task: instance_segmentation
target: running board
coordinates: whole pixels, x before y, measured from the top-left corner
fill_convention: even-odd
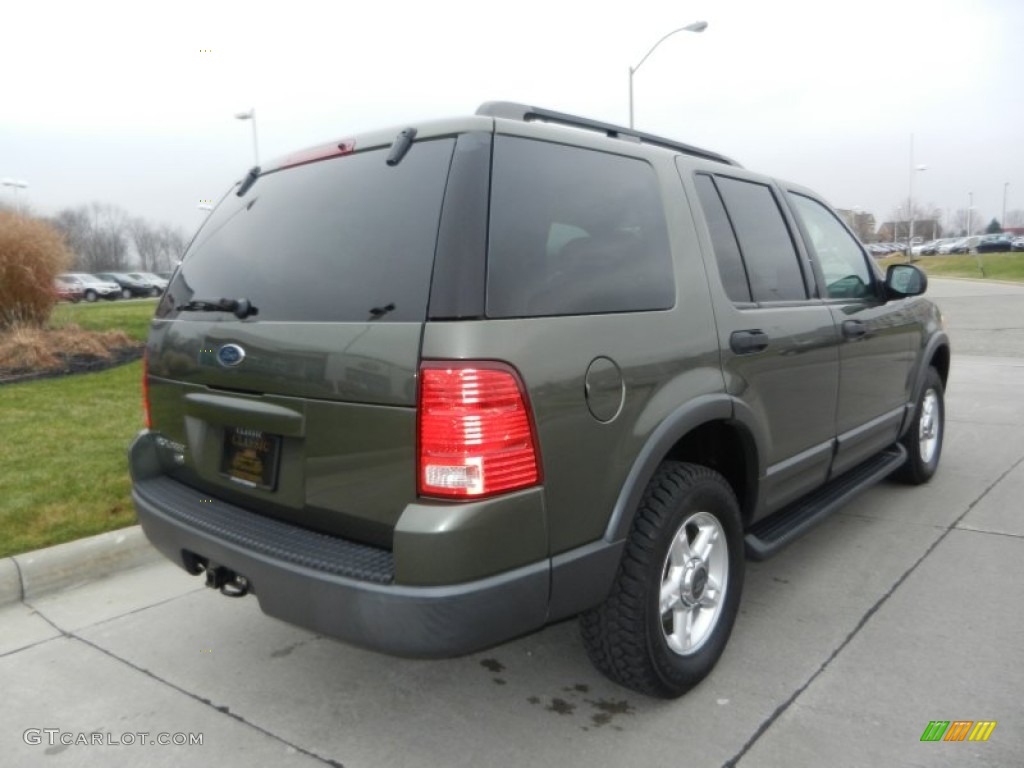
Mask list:
[[[748,557],[754,560],[763,560],[770,557],[858,495],[883,479],[904,464],[908,454],[902,445],[896,444],[831,481],[815,491],[754,524],[745,536],[746,552]]]

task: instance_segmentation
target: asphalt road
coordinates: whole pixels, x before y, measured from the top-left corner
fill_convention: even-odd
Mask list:
[[[930,293],[943,308],[955,348],[947,402],[948,427],[942,466],[931,484],[915,490],[891,483],[878,486],[768,562],[750,564],[740,615],[728,648],[712,676],[690,694],[674,702],[648,700],[609,683],[590,668],[571,621],[480,654],[458,660],[422,662],[397,660],[354,649],[265,617],[254,600],[221,598],[168,563],[146,567],[0,611],[0,765],[178,766],[187,762],[233,766],[656,766],[1018,766],[1024,753],[1023,687],[1024,485],[1024,287],[934,280]],[[997,721],[988,742],[920,742],[931,720]],[[202,734],[203,745],[150,745],[161,734]],[[120,744],[61,744],[95,731]]]

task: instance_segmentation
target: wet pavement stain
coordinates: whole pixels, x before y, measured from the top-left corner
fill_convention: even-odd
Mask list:
[[[571,715],[577,706],[558,697],[553,697],[549,705],[545,707],[546,710],[554,712],[560,715]]]
[[[298,647],[304,643],[297,642],[274,651],[270,654],[272,658],[282,658],[289,655]]]
[[[583,698],[583,702],[595,710],[590,716],[590,724],[580,726],[581,730],[588,732],[599,728],[608,727],[617,732],[624,731],[621,726],[613,722],[618,716],[635,714],[635,708],[628,700],[598,699],[589,699]],[[590,687],[584,683],[561,687],[562,691],[568,694],[567,698],[552,697],[549,704],[545,705],[545,710],[561,715],[573,715],[582,704],[579,703],[580,695],[590,692]],[[535,695],[527,698],[528,703],[535,705],[543,703],[541,698]]]
[[[615,716],[622,715],[632,715],[634,712],[633,706],[626,700],[613,701],[605,699],[586,701],[599,711],[590,716],[594,726],[600,727],[609,724]],[[622,730],[617,726],[612,726],[617,730]]]
[[[501,678],[495,677],[494,679],[493,677],[493,682],[498,685],[506,685],[507,681]]]
[[[491,672],[497,674],[502,672],[505,670],[505,666],[501,662],[496,659],[488,658],[480,661],[480,665]]]

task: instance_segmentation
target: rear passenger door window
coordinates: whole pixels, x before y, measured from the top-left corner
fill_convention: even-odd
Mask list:
[[[748,275],[752,298],[756,302],[798,301],[807,299],[806,287],[793,240],[771,188],[764,184],[720,176],[715,180],[733,227]]]
[[[495,318],[590,314],[670,309],[675,303],[674,279],[665,216],[657,176],[650,165],[642,160],[598,151],[509,136],[497,136],[494,143],[487,277],[487,316]]]
[[[737,240],[727,213],[713,181],[709,175],[699,173],[695,178],[698,194],[709,229],[714,253],[725,292],[732,301],[739,303],[748,303],[752,301],[750,286]]]
[[[825,293],[828,298],[867,298],[875,295],[873,276],[862,248],[838,220],[833,213],[816,200],[797,193],[789,193],[789,198],[813,248],[825,281]]]

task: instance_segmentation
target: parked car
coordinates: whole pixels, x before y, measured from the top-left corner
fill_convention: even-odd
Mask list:
[[[143,272],[135,272],[131,273],[127,273],[129,277],[144,283],[150,286],[150,296],[158,296],[167,288],[168,280],[153,273]]]
[[[936,241],[932,241],[924,242],[913,245],[911,249],[911,255],[914,256],[930,255],[935,253],[934,246]]]
[[[981,237],[975,247],[975,253],[999,253],[1010,252],[1012,249],[1012,242],[1009,236],[1002,234],[992,234]]]
[[[1016,252],[1019,251],[1024,251],[1024,236],[1020,236],[1014,238],[1011,243],[1012,251]]]
[[[948,255],[956,252],[954,249],[959,247],[967,238],[951,238],[940,244],[937,250],[939,255]]]
[[[963,238],[953,245],[950,252],[954,254],[968,254],[975,253],[977,246],[981,239],[981,236],[971,236]]]
[[[126,299],[135,297],[150,296],[154,288],[149,283],[132,277],[125,273],[115,272],[105,272],[103,273],[97,273],[97,277],[116,283],[119,287],[121,297]]]
[[[68,301],[76,303],[84,298],[84,289],[81,282],[69,276],[57,276],[54,280],[54,292],[59,300]]]
[[[677,697],[707,676],[726,646],[740,603],[746,557],[769,557],[859,493],[893,473],[913,485],[928,482],[940,464],[950,347],[938,309],[923,297],[928,277],[914,265],[896,263],[883,275],[834,211],[815,192],[741,167],[717,152],[579,117],[510,103],[487,103],[472,115],[359,135],[256,168],[209,214],[157,308],[147,343],[143,387],[147,427],[129,448],[134,500],[145,534],[166,557],[228,595],[253,593],[266,614],[370,648],[402,656],[438,657],[476,652],[578,613],[589,658],[612,680],[650,695]],[[829,557],[819,567],[841,567],[840,558]],[[319,215],[329,193],[332,216]]]
[[[82,287],[83,297],[86,301],[93,302],[100,298],[111,300],[118,298],[121,293],[121,288],[117,283],[102,279],[92,274],[84,273],[66,273],[58,275],[58,279],[77,281]]]

